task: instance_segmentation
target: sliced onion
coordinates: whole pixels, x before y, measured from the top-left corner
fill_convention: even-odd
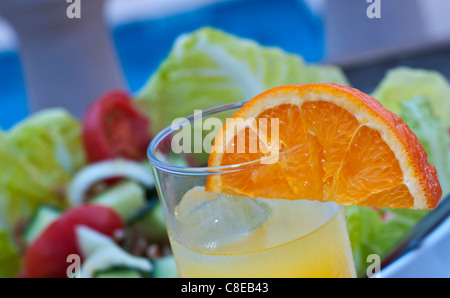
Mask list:
[[[119,159],[115,160],[112,160],[95,163],[86,167],[77,173],[69,186],[67,192],[69,202],[73,205],[78,205],[82,204],[86,193],[95,183],[111,178],[119,177],[131,179],[143,184],[144,185],[149,188],[153,187],[155,185],[153,176],[150,170],[142,164],[134,161]]]
[[[115,244],[112,239],[94,230],[84,226],[77,226],[76,229],[78,244],[83,254],[84,259],[80,272],[80,278],[92,278],[97,272],[120,267],[133,269],[148,273],[152,271],[153,267],[150,260],[144,258],[131,255],[127,252]]]

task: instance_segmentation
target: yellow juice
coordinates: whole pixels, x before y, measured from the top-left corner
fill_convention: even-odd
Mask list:
[[[244,220],[250,222],[250,227],[244,234],[238,226],[242,222],[233,222],[231,214],[228,219],[223,217],[213,218],[209,223],[206,215],[202,224],[200,217],[204,216],[205,210],[190,215],[199,217],[197,221],[191,221],[192,226],[182,230],[169,228],[170,241],[177,264],[178,270],[181,277],[352,277],[356,276],[346,224],[344,208],[328,203],[305,201],[301,200],[297,201],[256,199],[258,203],[269,210],[268,215],[260,225],[255,226],[255,219],[261,211],[258,205],[246,202],[243,207],[248,218]],[[220,221],[224,221],[231,219],[229,223],[224,223],[232,226],[228,231],[226,227],[210,230],[209,227]],[[224,205],[220,207],[231,209],[237,207],[233,205]],[[182,219],[188,218],[186,214],[182,214]],[[236,209],[230,211],[237,213]]]

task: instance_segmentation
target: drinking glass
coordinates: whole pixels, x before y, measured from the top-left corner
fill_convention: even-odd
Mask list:
[[[347,229],[344,208],[334,203],[300,199],[296,200],[249,198],[241,195],[226,193],[217,193],[204,190],[207,180],[219,175],[225,176],[238,175],[244,178],[241,183],[247,183],[255,169],[262,170],[266,167],[273,167],[274,163],[268,163],[261,159],[249,162],[216,167],[207,167],[211,144],[220,127],[213,127],[212,123],[223,123],[246,103],[241,102],[215,108],[201,112],[197,111],[194,115],[185,119],[179,119],[170,126],[160,132],[151,142],[148,153],[161,203],[171,245],[180,277],[352,277],[356,276]],[[295,148],[276,153],[276,163],[290,164],[295,156]],[[270,190],[271,185],[268,183],[263,186]]]

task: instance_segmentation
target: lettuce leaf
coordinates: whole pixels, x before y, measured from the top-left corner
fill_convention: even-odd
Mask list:
[[[55,109],[38,113],[15,126],[9,133],[0,133],[0,162],[2,169],[0,173],[0,227],[10,230],[15,222],[28,217],[38,205],[45,203],[61,207],[65,206],[64,195],[64,188],[75,172],[83,166],[85,162],[80,133],[80,126],[77,120],[61,109]]]
[[[444,198],[450,191],[450,162],[449,149],[448,145],[450,141],[447,132],[447,130],[442,120],[433,114],[430,99],[423,97],[418,97],[402,102],[401,105],[400,117],[408,125],[418,138],[428,155],[428,162],[435,166],[442,189]]]
[[[347,224],[356,270],[359,277],[366,277],[367,267],[371,264],[367,262],[368,255],[377,254],[382,259],[399,243],[409,230],[417,224],[430,211],[402,209],[392,209],[385,208],[379,209],[367,207],[355,206],[346,206]]]
[[[155,133],[167,126],[176,118],[190,116],[195,110],[210,108],[229,103],[247,100],[266,90],[279,85],[292,84],[330,82],[348,84],[347,79],[339,68],[331,66],[307,65],[300,56],[287,53],[275,47],[264,47],[253,41],[236,37],[211,28],[203,28],[192,33],[180,36],[175,42],[174,46],[169,55],[152,76],[142,90],[136,95],[136,102],[142,112],[152,119],[153,128]]]
[[[0,173],[0,228],[10,229],[15,221],[26,217],[31,214],[32,209],[40,203],[52,201],[57,201],[56,195],[43,184],[41,178],[38,173],[33,170],[22,157],[18,151],[9,143],[5,134],[0,132],[0,162],[2,170]]]
[[[81,130],[79,122],[63,109],[51,109],[38,113],[12,128],[8,135],[8,141],[15,147],[17,151],[33,169],[41,175],[41,179],[49,186],[53,187],[62,186],[69,182],[73,174],[81,168],[85,163],[85,157],[81,139]]]
[[[383,252],[379,242],[377,241],[381,232],[382,224],[381,218],[377,212],[372,208],[355,206],[346,206],[347,226],[351,244],[352,246],[353,258],[358,276],[362,276],[364,274],[367,263],[367,256],[371,254],[377,254],[381,256]]]
[[[442,119],[446,127],[450,127],[450,86],[446,78],[438,72],[421,69],[417,69],[405,67],[398,67],[390,70],[373,93],[372,95],[383,104],[384,107],[397,114],[402,110],[401,102],[417,97],[425,97],[429,99],[432,112],[438,118]]]
[[[11,278],[16,277],[20,269],[21,265],[21,258],[16,247],[12,243],[8,236],[8,234],[5,230],[0,230],[0,278]]]

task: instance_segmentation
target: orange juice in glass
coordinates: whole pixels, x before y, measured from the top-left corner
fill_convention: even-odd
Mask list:
[[[304,200],[292,201],[285,200],[257,199],[204,192],[201,188],[195,188],[187,192],[175,212],[175,219],[192,226],[186,231],[178,235],[169,230],[173,252],[176,257],[180,276],[192,277],[356,277],[343,207],[330,203],[313,202]],[[215,209],[222,210],[218,212],[209,211]]]
[[[193,116],[176,127],[168,127],[155,137],[149,149],[149,157],[152,164],[158,190],[164,213],[171,245],[180,277],[356,277],[343,206],[332,203],[302,200],[293,201],[280,199],[276,200],[260,198],[252,199],[248,197],[205,191],[205,187],[208,177],[239,171],[244,172],[255,166],[261,168],[266,166],[257,160],[249,164],[227,166],[215,168],[198,166],[198,161],[207,157],[206,152],[194,153],[179,153],[167,148],[167,144],[177,137],[181,130],[180,126],[191,126],[185,131],[192,131],[191,136],[194,140],[193,127],[203,127],[195,124],[200,120]],[[243,102],[206,111],[202,116],[202,122],[211,117],[224,118],[243,106]],[[204,138],[209,131],[201,133]]]

